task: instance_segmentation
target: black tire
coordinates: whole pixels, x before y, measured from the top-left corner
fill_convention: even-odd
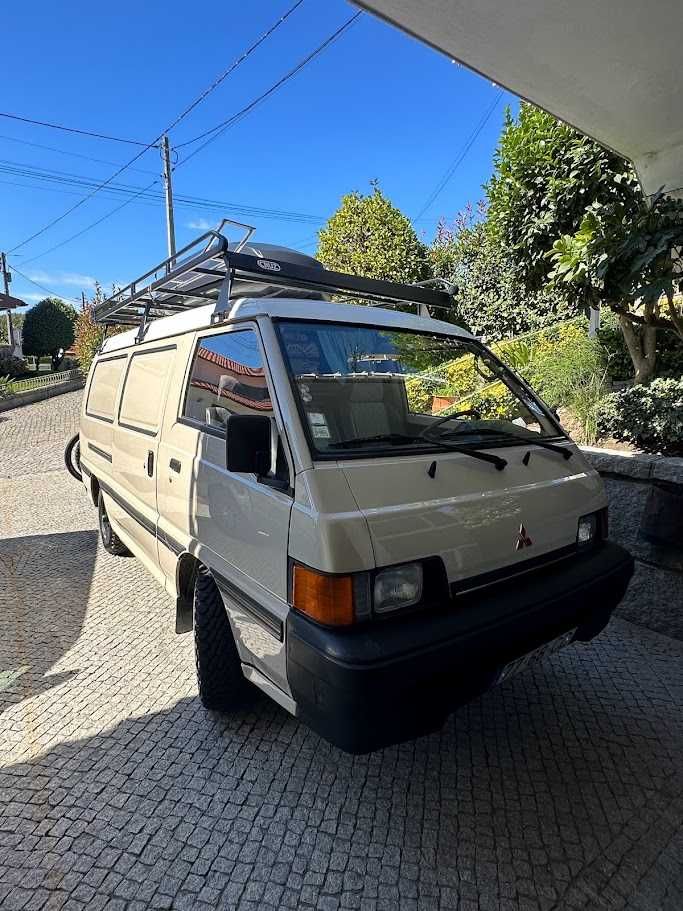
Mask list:
[[[69,441],[66,447],[64,455],[65,465],[70,474],[78,481],[82,483],[82,474],[80,468],[80,449],[79,434],[75,434]]]
[[[107,552],[115,556],[131,556],[131,552],[116,534],[112,528],[107,514],[102,492],[100,491],[98,497],[98,521],[101,540],[104,547]]]
[[[194,587],[194,638],[197,679],[200,700],[207,709],[222,711],[237,711],[249,703],[253,690],[242,673],[241,664],[225,607],[219,591],[207,567],[199,566]]]

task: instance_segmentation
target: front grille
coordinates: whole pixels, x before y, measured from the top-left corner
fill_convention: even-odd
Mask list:
[[[453,582],[450,586],[451,598],[456,599],[475,591],[500,585],[519,578],[530,573],[541,571],[559,562],[575,556],[577,552],[576,543],[567,546],[519,563],[475,576]]]

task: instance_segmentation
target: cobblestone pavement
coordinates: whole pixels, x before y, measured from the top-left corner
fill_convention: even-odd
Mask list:
[[[683,644],[616,619],[591,647],[574,647],[521,675],[458,713],[440,733],[363,757],[350,757],[331,747],[267,700],[258,698],[251,710],[229,718],[205,711],[196,698],[191,637],[174,635],[170,600],[134,560],[109,557],[98,545],[94,511],[61,466],[62,445],[75,427],[79,395],[73,393],[0,416],[0,905],[3,909],[284,908],[437,909],[677,909],[683,908]]]

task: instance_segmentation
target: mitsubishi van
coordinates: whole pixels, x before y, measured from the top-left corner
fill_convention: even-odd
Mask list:
[[[242,242],[236,246],[215,230],[95,308],[95,319],[120,331],[107,337],[88,374],[80,422],[80,463],[85,489],[98,511],[102,544],[111,555],[135,555],[174,599],[176,630],[194,632],[199,695],[206,708],[236,712],[257,688],[332,743],[349,752],[365,752],[438,729],[456,708],[561,648],[590,641],[603,629],[624,594],[634,567],[630,555],[608,539],[607,501],[601,480],[544,402],[471,333],[437,316],[454,312],[450,289],[431,284],[407,285],[334,273],[294,251]]]

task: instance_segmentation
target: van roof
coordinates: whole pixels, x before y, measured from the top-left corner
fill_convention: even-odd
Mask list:
[[[374,326],[444,334],[467,338],[473,337],[469,332],[455,325],[432,318],[419,317],[411,314],[376,307],[298,298],[258,298],[238,298],[233,304],[227,317],[218,324],[211,319],[218,310],[218,303],[213,303],[152,321],[146,328],[143,342],[163,339],[220,325],[226,327],[239,320],[260,316],[358,324],[370,324]],[[103,354],[135,345],[139,338],[139,329],[132,329],[107,339],[103,347]]]

